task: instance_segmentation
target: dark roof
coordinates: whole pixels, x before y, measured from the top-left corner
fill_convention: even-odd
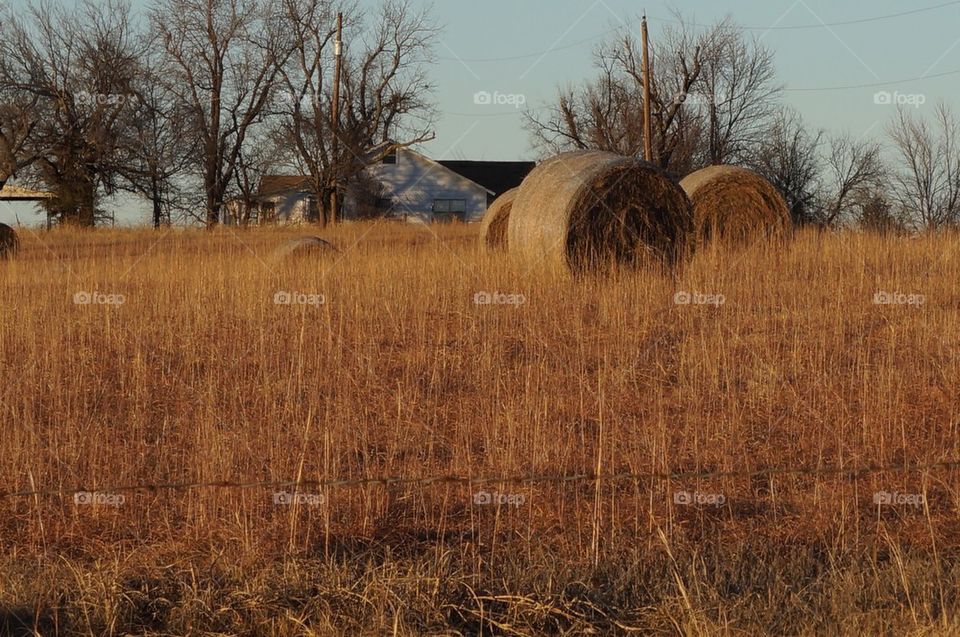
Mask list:
[[[526,176],[535,167],[535,162],[529,161],[477,161],[455,160],[443,160],[436,162],[447,168],[499,195],[519,185]]]
[[[309,177],[305,176],[291,175],[264,175],[261,180],[258,192],[258,196],[267,197],[292,191],[308,191],[310,188],[309,181]]]

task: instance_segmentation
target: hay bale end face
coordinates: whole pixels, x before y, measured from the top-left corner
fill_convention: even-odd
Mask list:
[[[511,210],[520,188],[513,188],[500,195],[489,207],[484,215],[481,225],[481,243],[491,249],[505,249],[508,244],[508,227]]]
[[[312,236],[307,236],[303,237],[298,237],[287,241],[276,249],[272,254],[273,261],[280,261],[291,257],[308,255],[334,253],[339,250],[331,243],[318,237]]]
[[[714,239],[733,244],[743,244],[765,237],[776,239],[786,237],[791,227],[790,214],[786,202],[774,186],[757,173],[742,167],[721,165],[704,168],[685,177],[680,183],[693,205],[695,230],[699,241],[704,242]]]
[[[19,247],[19,240],[17,235],[13,228],[6,224],[0,223],[0,258],[8,258],[13,256],[17,251]]]
[[[692,236],[693,220],[689,201],[681,188],[660,169],[639,159],[596,151],[576,151],[556,156],[541,163],[525,179],[513,204],[508,225],[509,248],[531,261],[541,261],[548,265],[569,267],[574,272],[605,270],[614,265],[634,266],[653,261],[672,265],[687,251]]]

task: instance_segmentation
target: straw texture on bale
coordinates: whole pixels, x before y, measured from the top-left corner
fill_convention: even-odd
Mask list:
[[[279,261],[292,257],[310,254],[322,254],[334,252],[338,252],[337,248],[329,242],[318,237],[312,236],[293,238],[287,241],[276,249],[272,254],[272,260]]]
[[[700,241],[715,239],[728,243],[745,243],[762,237],[781,238],[787,235],[791,227],[790,213],[785,201],[776,188],[760,175],[748,169],[734,166],[710,166],[688,175],[680,183],[690,200],[693,208],[696,234]]]
[[[525,179],[514,202],[509,219],[508,238],[510,249],[532,262],[541,262],[552,267],[565,266],[576,272],[606,269],[613,265],[638,265],[643,262],[656,261],[672,264],[680,258],[688,247],[692,236],[693,222],[690,204],[682,189],[660,169],[642,160],[598,151],[574,151],[556,156],[541,163]]]
[[[6,258],[11,256],[16,252],[19,247],[19,240],[16,233],[13,228],[6,224],[0,223],[0,258]]]
[[[500,195],[488,208],[482,220],[481,227],[481,243],[490,249],[506,248],[508,241],[507,235],[509,219],[512,207],[520,188],[513,188]]]

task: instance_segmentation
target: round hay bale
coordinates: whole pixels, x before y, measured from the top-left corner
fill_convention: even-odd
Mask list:
[[[646,261],[659,261],[672,265],[684,254],[691,241],[693,225],[690,203],[680,187],[660,169],[642,160],[598,151],[575,151],[558,155],[539,164],[525,179],[513,204],[509,219],[508,238],[510,248],[529,260],[569,268],[575,272],[607,269],[613,265],[634,266]]]
[[[306,236],[304,237],[298,237],[287,241],[276,249],[272,254],[272,260],[280,261],[291,257],[318,254],[324,254],[338,252],[338,249],[331,243],[318,237],[312,236]]]
[[[19,248],[19,240],[17,235],[13,228],[6,224],[0,223],[0,258],[8,258],[13,256]]]
[[[506,248],[509,218],[514,201],[520,188],[513,188],[500,195],[489,207],[484,215],[481,225],[481,243],[491,249]]]
[[[689,175],[679,182],[693,205],[695,229],[698,239],[704,242],[715,238],[727,243],[742,244],[764,237],[779,238],[786,236],[791,226],[790,214],[786,202],[776,188],[760,175],[746,168],[724,165],[706,167]]]

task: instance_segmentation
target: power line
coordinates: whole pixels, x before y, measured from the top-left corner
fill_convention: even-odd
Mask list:
[[[807,29],[852,25],[868,23],[907,16],[923,13],[955,5],[960,5],[960,1],[956,0],[944,3],[937,5],[891,14],[869,18],[836,22],[832,23],[822,23],[803,25],[770,27],[771,30],[784,30]],[[766,30],[762,27],[750,27],[751,30]]]
[[[788,26],[769,26],[765,27],[737,25],[744,30],[755,31],[790,30],[804,30],[869,23],[918,14],[960,4],[960,0],[954,0],[940,4],[896,13],[866,18],[826,23],[822,22]],[[656,21],[682,24],[682,22],[668,19],[648,18]],[[709,28],[709,25],[693,23],[687,23],[702,28]]]
[[[815,92],[836,91],[869,88],[873,88],[913,82],[960,74],[960,69],[940,73],[923,75],[915,77],[895,80],[881,81],[869,83],[854,85],[823,87],[787,87],[783,90],[794,92]]]
[[[883,87],[951,76],[960,74],[960,68],[950,71],[892,80],[887,80],[861,84],[819,87],[793,87],[787,86],[782,89],[786,92],[828,92]],[[520,114],[524,114],[552,109],[553,105],[542,105],[500,112],[483,113],[449,112],[441,111],[441,114],[448,116],[478,118],[501,117],[511,117]]]
[[[545,106],[530,107],[523,109],[513,109],[509,111],[501,111],[485,113],[448,112],[444,111],[439,112],[443,115],[459,117],[479,118],[498,117],[504,117],[520,115],[544,110],[553,108],[553,105],[544,105]]]
[[[950,6],[960,5],[960,0],[952,0],[941,4],[901,12],[865,18],[827,23],[812,23],[803,25],[762,27],[758,26],[737,26],[748,31],[804,30],[853,25],[869,23],[909,16],[941,9]],[[511,56],[480,58],[468,58],[440,56],[438,60],[466,63],[487,63],[513,61],[539,57],[550,53],[574,48],[616,32],[632,23],[639,22],[639,18],[625,20],[621,25],[592,36],[561,46],[553,47],[546,50]],[[698,23],[648,16],[649,20],[665,23],[678,24],[684,24],[700,28],[709,28],[713,26]]]
[[[633,20],[626,22],[622,26],[613,28],[590,37],[561,46],[557,46],[546,50],[513,56],[485,58],[438,57],[437,59],[448,61],[454,61],[464,63],[487,63],[520,60],[533,58],[549,54],[555,52],[574,48],[602,37],[616,32]]]

